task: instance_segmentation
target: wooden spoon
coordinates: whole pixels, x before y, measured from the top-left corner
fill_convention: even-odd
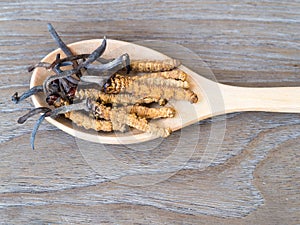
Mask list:
[[[173,118],[163,119],[156,122],[161,126],[169,127],[174,131],[190,125],[198,121],[218,115],[235,112],[246,111],[262,111],[275,112],[300,113],[300,87],[285,87],[263,88],[249,88],[226,85],[215,82],[204,77],[192,71],[182,64],[179,68],[188,74],[192,89],[200,97],[198,103],[192,104],[188,102],[181,101],[169,102],[174,106],[177,111],[177,116]],[[132,131],[124,133],[115,133],[93,132],[79,128],[73,125],[71,121],[61,118],[55,119],[47,117],[47,121],[62,130],[78,138],[93,142],[109,144],[129,144],[142,142],[157,138],[158,137],[145,133],[141,133],[137,131]],[[138,59],[161,60],[169,58],[168,56],[154,50],[138,45],[126,42],[108,39],[107,42],[107,49],[102,57],[113,58],[125,53],[129,53],[131,59]],[[69,45],[73,53],[79,54],[90,53],[99,46],[102,41],[101,39],[93,39],[74,43]],[[45,79],[50,73],[42,68],[38,68],[33,71],[30,87],[41,85]],[[44,94],[39,94],[32,97],[35,107],[47,106]],[[58,52],[64,55],[59,48],[46,56],[42,61],[47,62],[53,62]]]

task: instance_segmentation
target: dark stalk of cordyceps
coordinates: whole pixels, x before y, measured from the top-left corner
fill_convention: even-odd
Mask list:
[[[104,52],[106,48],[107,43],[106,38],[107,37],[104,37],[102,43],[97,49],[92,52],[86,60],[85,62],[81,63],[78,67],[79,70],[83,68],[85,68],[90,64],[97,60]]]
[[[28,68],[28,72],[32,72],[35,68],[41,67],[46,69],[50,69],[55,68],[53,67],[59,64],[62,68],[64,66],[73,65],[73,61],[79,60],[81,59],[85,60],[91,54],[81,54],[79,55],[69,56],[65,58],[60,59],[60,61],[55,61],[51,63],[45,62],[40,62],[36,64],[29,67]]]
[[[46,79],[45,80],[43,84],[44,92],[47,94],[49,94],[49,90],[52,88],[49,88],[51,83],[52,83],[56,80],[59,80],[71,77],[71,75],[75,74],[83,68],[87,67],[88,65],[92,63],[96,60],[102,55],[106,48],[106,39],[104,38],[101,45],[88,56],[86,60],[80,64],[75,68],[70,70],[65,71],[61,71],[59,66],[57,67],[55,67],[58,74],[56,75],[50,76]],[[58,54],[57,59],[58,59],[59,55]],[[55,60],[58,61],[60,60]]]
[[[12,100],[16,103],[26,98],[39,92],[43,92],[46,96],[46,101],[50,106],[61,98],[72,105],[62,106],[53,110],[46,107],[40,107],[32,110],[25,115],[18,119],[18,123],[24,123],[29,118],[37,114],[43,113],[42,114],[37,121],[33,129],[30,142],[33,149],[34,149],[34,142],[37,131],[40,125],[45,118],[50,116],[54,117],[59,114],[63,114],[69,111],[79,110],[81,109],[88,110],[85,105],[79,104],[73,104],[73,100],[75,93],[75,91],[82,77],[82,69],[87,70],[90,64],[97,60],[101,62],[101,65],[95,69],[99,71],[97,75],[102,79],[98,79],[94,76],[86,77],[81,84],[82,87],[93,85],[99,85],[102,89],[102,84],[109,80],[110,76],[119,70],[126,68],[129,74],[130,68],[129,54],[124,54],[117,58],[112,60],[108,60],[100,59],[100,57],[104,52],[106,48],[106,38],[104,37],[100,46],[90,54],[73,55],[72,51],[68,47],[59,36],[51,24],[48,24],[48,28],[51,35],[65,54],[67,57],[61,59],[58,53],[55,61],[51,63],[41,62],[27,69],[29,72],[38,67],[43,67],[50,70],[50,69],[56,74],[46,78],[42,86],[37,86],[30,89],[20,96],[16,93],[12,96]],[[71,66],[74,68],[70,70],[63,70],[61,69],[66,66]],[[81,63],[77,63],[79,59],[83,59]]]
[[[86,102],[82,100],[82,102],[65,106],[60,107],[53,110],[47,107],[41,107],[33,109],[26,114],[19,118],[18,121],[19,124],[23,124],[25,122],[31,117],[37,114],[43,113],[36,122],[33,129],[30,140],[30,143],[33,150],[34,148],[34,143],[36,134],[40,125],[44,120],[47,117],[55,117],[59,115],[60,114],[64,114],[71,111],[82,110],[88,110],[86,106]]]
[[[22,124],[29,118],[37,114],[42,113],[43,113],[40,117],[35,124],[35,125],[32,132],[30,141],[32,149],[34,149],[34,142],[37,131],[41,123],[45,118],[47,115],[47,113],[52,112],[50,111],[52,110],[47,107],[41,107],[33,109],[23,116],[18,119],[18,123],[21,124]]]
[[[126,68],[126,72],[129,73],[130,71],[130,59],[128,54],[126,53],[105,64],[95,65],[89,65],[87,68],[87,73],[90,75],[98,75],[99,77],[99,74],[106,76],[108,75],[112,75],[121,70],[124,68]]]
[[[102,43],[92,54],[86,55],[76,56],[72,56],[66,57],[69,59],[60,59],[60,54],[56,55],[56,60],[51,64],[44,63],[40,63],[29,69],[30,70],[34,68],[39,66],[47,68],[51,68],[57,75],[50,76],[44,81],[43,86],[38,86],[34,87],[27,91],[19,97],[17,92],[12,96],[12,100],[16,103],[32,95],[42,91],[46,94],[49,101],[52,101],[51,96],[57,95],[57,91],[60,90],[62,95],[58,96],[55,96],[56,98],[61,97],[65,97],[71,90],[73,94],[72,88],[76,88],[79,81],[71,76],[72,75],[77,73],[83,68],[87,67],[91,63],[98,59],[103,53],[106,47],[106,40],[105,37]],[[34,148],[34,142],[37,131],[40,125],[46,117],[50,116],[54,117],[59,114],[67,113],[66,112],[85,108],[83,105],[77,104],[72,104],[67,107],[65,106],[60,107],[52,111],[52,110],[46,107],[42,107],[36,108],[32,110],[23,116],[18,119],[18,123],[23,123],[29,118],[37,114],[43,113],[39,118],[36,123],[33,129],[30,142],[33,150]],[[78,59],[80,58],[86,58],[86,61],[80,64],[72,70],[63,71],[59,68],[61,67],[73,64],[71,62],[72,59]],[[118,64],[110,64],[113,66],[118,66]],[[57,80],[57,84],[55,83]]]
[[[43,92],[43,86],[36,86],[26,91],[20,96],[18,96],[18,92],[17,92],[12,96],[12,100],[14,103],[18,103],[23,100],[39,92]]]
[[[69,48],[62,40],[54,28],[51,23],[48,23],[48,30],[50,33],[50,34],[52,37],[56,42],[61,49],[68,57],[73,56],[73,54],[71,50]],[[75,59],[73,62],[73,68],[76,68],[78,65],[77,61]],[[79,71],[75,74],[79,77],[83,76],[82,75],[80,71]]]
[[[26,114],[19,118],[17,122],[20,124],[22,124],[27,121],[27,119],[37,114],[46,112],[50,110],[51,112],[51,109],[47,107],[38,107],[40,108],[35,108],[31,110]]]
[[[67,56],[73,56],[73,54],[69,48],[62,40],[54,28],[51,23],[48,23],[48,30],[50,33],[50,34],[54,40],[55,40],[58,45]]]
[[[74,55],[70,49],[62,40],[54,28],[51,23],[48,23],[48,30],[53,39],[54,39],[63,52],[65,53],[67,57],[73,57]],[[72,88],[67,85],[75,86],[79,83],[72,77],[72,73],[71,75],[61,79],[59,83],[59,85],[61,89],[62,97],[64,97],[68,95],[68,91]],[[59,68],[63,66],[60,62],[60,54],[58,54],[55,61],[55,64],[53,68],[54,72],[58,75],[62,72]],[[79,78],[82,76],[80,69],[79,67],[78,69],[78,64],[77,60],[72,60],[72,65],[74,70],[76,70],[74,74]],[[45,85],[43,85],[44,87],[45,88]],[[64,92],[67,91],[66,93]]]

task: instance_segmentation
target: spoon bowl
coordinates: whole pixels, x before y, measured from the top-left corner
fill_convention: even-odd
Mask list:
[[[300,113],[300,87],[252,88],[239,87],[221,84],[208,79],[194,72],[182,64],[179,68],[188,74],[188,81],[191,85],[191,89],[199,96],[199,102],[192,104],[185,101],[170,101],[170,103],[176,110],[176,116],[173,118],[161,119],[153,122],[159,123],[159,126],[168,127],[175,131],[204,119],[223,114],[241,111],[262,111],[277,112]],[[78,138],[93,142],[108,144],[132,144],[151,140],[158,137],[147,133],[142,133],[134,129],[124,133],[116,132],[96,132],[77,127],[69,120],[61,117],[55,118],[46,117],[47,121],[65,132]],[[108,39],[106,50],[102,57],[105,58],[114,58],[125,53],[129,53],[130,59],[149,60],[162,60],[171,58],[152,49],[139,45],[122,41]],[[99,46],[102,41],[101,39],[94,39],[73,43],[68,46],[72,52],[78,54],[83,54],[90,53]],[[50,72],[42,68],[36,68],[33,73],[31,78],[30,87],[42,85],[44,80],[50,75]],[[45,100],[45,95],[41,94],[37,94],[32,97],[35,107],[48,106]],[[46,56],[42,61],[45,62],[53,62],[58,53],[64,56],[63,52],[59,48]]]

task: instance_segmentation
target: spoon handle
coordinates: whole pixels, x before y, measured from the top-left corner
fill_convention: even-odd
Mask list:
[[[225,85],[220,84],[220,88],[221,88],[224,100],[225,110],[226,112],[249,111],[260,111],[277,112],[296,113],[300,113],[300,87],[281,87],[259,88],[254,88],[240,87]]]

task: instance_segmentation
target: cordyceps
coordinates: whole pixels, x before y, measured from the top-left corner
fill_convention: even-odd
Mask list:
[[[12,96],[12,100],[17,103],[37,93],[42,92],[46,95],[45,100],[50,107],[41,107],[33,109],[23,116],[19,118],[18,123],[23,123],[29,118],[37,114],[41,114],[33,129],[31,137],[31,145],[34,150],[34,141],[36,133],[42,121],[47,117],[55,117],[59,115],[63,115],[77,125],[86,129],[92,129],[101,132],[126,132],[129,127],[161,137],[168,137],[171,133],[171,129],[158,126],[151,122],[152,119],[170,118],[175,116],[176,110],[172,107],[166,105],[170,99],[189,101],[195,104],[198,100],[197,95],[189,89],[190,85],[186,79],[188,75],[179,69],[180,62],[174,59],[160,60],[130,60],[130,56],[125,53],[114,59],[108,59],[100,58],[106,49],[107,41],[105,37],[96,49],[90,54],[74,54],[61,39],[50,23],[48,28],[51,35],[67,57],[61,58],[61,54],[57,54],[56,58],[52,63],[40,62],[28,68],[28,71],[33,71],[36,67],[41,67],[53,73],[45,79],[42,85],[33,87],[20,96],[16,93]],[[98,61],[98,65],[94,66],[94,61]]]

